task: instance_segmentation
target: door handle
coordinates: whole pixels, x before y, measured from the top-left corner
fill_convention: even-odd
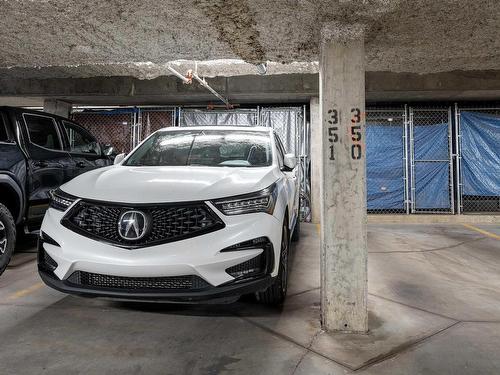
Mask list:
[[[46,168],[48,165],[46,161],[42,160],[38,161],[37,161],[33,164],[37,167],[42,168]]]
[[[81,161],[79,162],[77,162],[76,165],[78,168],[85,168],[85,163]]]

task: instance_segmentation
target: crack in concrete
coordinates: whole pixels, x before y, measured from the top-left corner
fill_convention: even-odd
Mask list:
[[[412,250],[406,251],[402,250],[388,251],[370,251],[367,253],[372,254],[384,254],[405,253],[423,253],[439,251],[448,250],[466,244],[483,240],[487,239],[485,238],[477,238],[475,239],[461,242],[456,244],[443,247],[439,248],[428,249],[422,250]]]
[[[371,359],[361,366],[354,369],[354,373],[368,368],[385,361],[395,356],[410,350],[435,336],[440,334],[456,326],[463,322],[457,321],[433,333],[418,340],[411,342],[406,343],[387,353],[376,357]]]
[[[322,333],[322,330],[318,330],[312,337],[305,351],[301,357],[300,356],[299,360],[294,368],[293,372],[292,370],[292,375],[295,374],[298,368],[306,356],[308,354],[311,352],[311,348],[314,342],[319,335],[320,334]]]

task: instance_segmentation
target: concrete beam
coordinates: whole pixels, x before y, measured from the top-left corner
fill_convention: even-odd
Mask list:
[[[69,118],[70,115],[72,110],[72,104],[68,102],[63,101],[54,99],[46,99],[45,98],[43,107],[45,112],[46,112],[58,115],[67,118]]]
[[[217,101],[208,91],[197,85],[184,85],[174,76],[163,76],[152,80],[142,80],[130,77],[110,77],[43,79],[24,79],[0,78],[0,105],[9,105],[20,102],[16,105],[32,105],[37,100],[42,106],[44,98],[52,98],[79,104],[99,105],[170,104],[208,103]],[[423,75],[407,73],[373,72],[366,72],[366,102],[399,101],[450,100],[454,101],[467,100],[491,100],[500,99],[500,70],[498,71],[460,71]],[[310,98],[319,96],[318,74],[278,74],[267,76],[248,75],[244,76],[210,78],[208,82],[217,90],[223,93],[236,103],[266,103],[309,102]]]
[[[322,137],[321,214],[321,306],[322,326],[329,331],[368,332],[367,294],[367,244],[365,123],[365,75],[364,28],[360,25],[342,25],[328,24],[322,31],[320,70],[320,92]]]

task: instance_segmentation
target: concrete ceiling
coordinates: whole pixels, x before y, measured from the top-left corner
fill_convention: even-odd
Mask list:
[[[500,0],[341,0],[327,1],[287,0],[283,1],[263,0],[88,0],[84,1],[68,0],[3,0],[0,15],[0,78],[52,78],[114,76],[131,76],[146,80],[167,74],[166,63],[177,60],[198,60],[235,59],[255,63],[269,60],[277,63],[310,62],[317,61],[320,29],[324,22],[336,21],[349,23],[361,22],[367,25],[366,44],[367,71],[427,73],[461,70],[497,70],[500,65]],[[200,64],[200,73],[208,76],[254,74],[254,67],[237,61]],[[270,73],[315,73],[318,65],[296,63],[291,65],[270,64]],[[181,71],[194,64],[177,62]]]

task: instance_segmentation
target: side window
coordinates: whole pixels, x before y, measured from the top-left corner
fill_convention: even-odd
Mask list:
[[[0,112],[0,142],[5,142],[9,141],[9,137],[7,131],[5,120],[2,114]]]
[[[278,161],[280,168],[282,168],[284,164],[284,155],[280,141],[277,135],[275,133],[275,140],[277,151]]]
[[[30,142],[34,144],[48,149],[57,150],[62,150],[61,141],[57,130],[57,126],[54,119],[45,116],[29,114],[23,114],[23,115],[28,131]]]
[[[70,152],[89,154],[100,154],[100,147],[96,139],[90,135],[90,134],[76,126],[66,121],[62,121],[65,130],[70,144]]]

